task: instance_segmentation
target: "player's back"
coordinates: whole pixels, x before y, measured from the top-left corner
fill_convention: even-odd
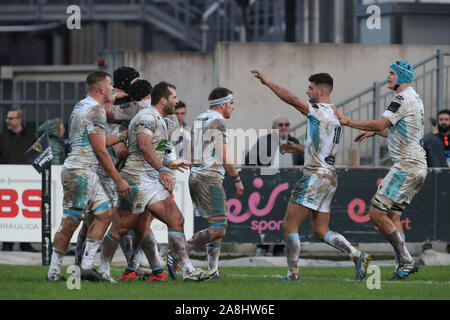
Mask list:
[[[224,117],[218,112],[214,110],[208,110],[197,117],[192,128],[191,137],[192,135],[192,146],[193,166],[191,170],[192,173],[204,176],[217,177],[223,179],[225,171],[222,165],[222,161],[218,157],[219,152],[216,149],[217,139],[221,139],[220,143],[227,143],[227,129]]]
[[[412,87],[408,87],[401,92],[394,96],[387,110],[384,112],[383,117],[388,118],[392,125],[388,129],[388,148],[392,159],[394,163],[414,164],[422,167],[426,167],[426,154],[423,148],[422,143],[424,131],[424,108],[423,103],[416,91]]]
[[[155,149],[158,159],[162,162],[168,141],[168,137],[166,124],[161,114],[153,107],[149,107],[139,111],[130,122],[128,131],[129,155],[126,161],[125,166],[121,171],[131,174],[145,174],[150,177],[157,179],[159,174],[144,158],[138,144],[137,138],[138,134],[149,134],[152,138],[152,144]]]
[[[70,151],[68,157],[65,161],[64,166],[70,168],[80,168],[85,166],[89,166],[95,169],[98,165],[98,161],[93,151],[89,138],[89,129],[93,129],[94,126],[99,126],[104,127],[106,124],[106,113],[96,100],[89,96],[88,96],[76,104],[70,118],[68,130]]]
[[[313,170],[319,173],[331,174],[335,174],[335,164],[337,151],[340,138],[343,128],[333,111],[331,104],[315,103],[316,104],[309,103],[309,112],[307,115],[307,130],[305,142],[305,164],[304,166],[306,170]]]

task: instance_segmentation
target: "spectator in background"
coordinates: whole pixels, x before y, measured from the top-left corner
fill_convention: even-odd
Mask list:
[[[286,143],[299,144],[298,140],[289,134],[290,128],[289,120],[285,117],[281,116],[277,116],[273,121],[272,125],[272,129],[279,129],[279,145],[275,146],[271,146],[271,134],[268,135],[259,139],[256,144],[247,154],[245,160],[246,165],[252,165],[255,163],[250,163],[251,159],[256,159],[257,165],[261,166],[264,165],[271,166],[277,154],[279,154],[279,167],[304,165],[304,154],[299,152],[291,153],[280,153],[279,146]],[[263,256],[268,252],[270,248],[268,244],[258,244],[255,256]],[[259,153],[260,149],[263,144],[267,145],[266,149],[268,153],[267,156],[271,159],[269,163],[262,164],[267,161],[262,160]],[[284,256],[285,254],[283,244],[279,245],[278,244],[273,246],[273,256]],[[251,153],[256,152],[256,158],[254,154]]]
[[[23,124],[23,113],[21,109],[14,106],[7,114],[6,122],[7,128],[5,131],[0,134],[0,164],[24,164],[29,165],[24,156],[25,151],[36,141],[35,134],[27,129]],[[30,243],[20,243],[20,248],[22,251],[37,252],[31,245]],[[2,251],[12,251],[13,249],[14,243],[10,242],[3,242]]]
[[[271,134],[261,138],[257,141],[256,145],[252,147],[246,155],[245,160],[245,165],[255,165],[255,163],[251,163],[252,159],[256,159],[256,165],[261,166],[271,166],[277,154],[279,154],[279,167],[304,165],[304,155],[301,153],[287,153],[281,154],[279,151],[279,146],[284,143],[300,144],[298,140],[289,134],[290,128],[289,120],[285,117],[281,116],[277,116],[273,121],[272,125],[272,129],[279,129],[279,145],[273,146],[271,144]],[[271,159],[268,163],[261,158],[260,151],[260,147],[264,150],[263,146],[267,146],[267,156]]]
[[[38,137],[42,136],[46,131],[48,134],[49,140],[53,156],[52,165],[62,165],[66,157],[64,150],[64,135],[65,131],[64,124],[60,119],[54,119],[52,120],[48,120],[41,125],[38,129]]]
[[[170,139],[175,147],[176,157],[191,161],[190,157],[191,151],[191,136],[190,131],[186,128],[186,124],[184,120],[186,116],[186,105],[183,101],[179,101],[179,103],[175,107],[175,114],[178,120],[179,128],[177,129],[171,134]]]
[[[435,132],[428,134],[424,136],[424,148],[426,152],[427,159],[427,163],[428,167],[450,167],[450,110],[446,109],[442,110],[438,113],[437,129]]]

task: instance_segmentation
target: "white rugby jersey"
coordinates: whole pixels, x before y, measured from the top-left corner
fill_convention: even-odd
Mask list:
[[[168,140],[168,134],[166,124],[162,116],[157,109],[153,107],[149,107],[139,111],[130,122],[128,132],[128,138],[129,154],[124,167],[121,171],[131,175],[144,174],[153,179],[157,179],[159,175],[158,171],[149,164],[144,158],[139,148],[137,138],[137,134],[146,134],[152,137],[152,144],[156,151],[157,156],[160,161],[163,161]]]
[[[216,149],[216,143],[224,144],[228,144],[228,130],[226,126],[224,117],[218,112],[214,110],[208,110],[197,117],[192,128],[191,137],[192,135],[192,146],[193,166],[190,172],[205,176],[219,177],[224,178],[225,171],[222,164],[222,159],[218,159],[218,153]]]
[[[304,155],[305,159],[304,166],[307,169],[314,170],[320,173],[335,173],[335,167],[336,155],[341,134],[342,134],[343,128],[330,105],[332,104],[314,103],[308,103],[309,107],[309,111],[307,115],[307,129],[305,141],[305,150]]]
[[[391,158],[394,163],[399,163],[403,162],[416,164],[422,167],[427,167],[426,158],[426,154],[422,146],[422,142],[424,131],[424,107],[420,97],[412,87],[408,87],[401,92],[395,95],[391,101],[387,109],[382,116],[388,119],[392,124],[388,130],[388,147]]]
[[[70,153],[64,163],[64,167],[69,168],[85,168],[89,167],[96,169],[99,163],[93,151],[89,138],[89,134],[101,134],[105,135],[106,131],[106,113],[104,109],[96,100],[89,96],[88,96],[76,104],[70,118],[69,127],[69,137]]]
[[[120,126],[119,124],[107,123],[106,126],[106,136],[109,136],[117,134],[120,132]],[[101,166],[98,166],[97,171],[98,174],[101,180],[105,178],[110,179],[110,178]],[[114,154],[113,146],[109,146],[111,147],[107,147],[107,150],[110,155],[112,160],[115,165],[117,161],[117,159]]]

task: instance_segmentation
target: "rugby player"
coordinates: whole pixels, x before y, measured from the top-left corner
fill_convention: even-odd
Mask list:
[[[272,90],[280,99],[289,104],[307,117],[307,133],[306,142],[304,147],[305,161],[303,176],[296,184],[291,195],[283,223],[288,269],[288,275],[282,280],[287,281],[299,281],[298,266],[298,261],[300,254],[300,241],[298,230],[303,221],[311,214],[311,222],[314,235],[319,239],[342,252],[348,254],[356,265],[356,280],[361,280],[365,277],[371,258],[367,253],[358,250],[349,243],[345,237],[338,233],[329,229],[331,202],[337,187],[337,179],[335,167],[335,159],[342,127],[334,113],[330,101],[330,95],[333,88],[333,79],[329,74],[321,73],[312,75],[309,79],[310,83],[306,92],[309,98],[309,102],[301,100],[287,90],[271,82],[261,73],[256,70],[252,72],[261,82]],[[289,151],[286,147],[283,151]]]
[[[342,125],[366,131],[356,135],[355,141],[360,142],[367,138],[372,137],[376,134],[388,138],[388,148],[393,164],[388,173],[379,185],[378,189],[371,202],[369,213],[371,221],[377,226],[382,234],[393,247],[396,259],[399,263],[390,280],[406,279],[411,274],[418,271],[418,266],[406,247],[404,232],[400,220],[402,213],[422,187],[427,174],[426,154],[422,146],[422,142],[424,131],[424,106],[420,97],[411,85],[414,73],[414,69],[411,63],[399,59],[390,65],[387,77],[388,88],[395,91],[395,95],[379,120],[357,121],[346,118],[342,112],[335,108],[335,112]]]
[[[69,140],[71,151],[63,166],[61,174],[64,195],[63,204],[63,217],[54,238],[53,252],[49,269],[46,278],[50,281],[60,281],[65,279],[61,273],[61,264],[71,238],[87,211],[94,212],[93,220],[87,232],[86,250],[93,251],[103,237],[109,225],[112,213],[112,207],[111,202],[99,180],[97,169],[99,164],[113,180],[120,196],[127,197],[131,194],[131,189],[127,182],[122,178],[116,169],[106,148],[127,139],[127,132],[122,132],[116,135],[106,137],[106,113],[103,105],[112,101],[112,88],[110,75],[101,71],[94,71],[87,76],[88,96],[76,105],[71,115],[69,127]],[[81,275],[83,279],[96,281],[100,278],[94,269],[83,269],[83,260],[82,262]],[[116,95],[117,99],[122,96]]]
[[[139,266],[144,253],[137,240],[136,233],[132,230],[129,231],[127,235],[122,238],[120,243],[121,247],[125,254],[127,262],[127,267],[119,278],[118,281],[145,279],[149,281],[167,281],[167,276],[163,271],[163,263],[160,256],[157,242],[150,228],[149,241],[149,263],[152,271]],[[140,101],[144,106],[149,107],[151,100],[151,84],[145,80],[137,80],[131,84],[127,92],[131,101]],[[150,226],[153,219],[153,215],[149,220],[149,224]],[[147,214],[152,215],[149,211]]]
[[[201,216],[208,222],[208,228],[195,233],[188,243],[188,250],[206,249],[208,260],[208,279],[218,279],[222,278],[218,270],[218,264],[222,240],[226,233],[228,209],[226,195],[222,185],[225,171],[232,177],[236,190],[235,198],[240,198],[244,192],[244,187],[237,171],[231,159],[230,151],[228,147],[228,135],[225,120],[229,119],[234,109],[234,101],[232,91],[226,88],[219,87],[212,90],[208,97],[210,109],[196,117],[191,134],[194,142],[192,146],[193,164],[189,178],[189,189],[196,216]],[[171,272],[172,268],[168,268],[170,276],[175,277]]]
[[[129,155],[120,175],[131,184],[131,196],[120,200],[118,210],[113,219],[113,223],[103,240],[99,271],[105,278],[109,278],[110,265],[120,239],[133,227],[141,247],[150,263],[150,256],[153,249],[153,243],[150,238],[150,223],[152,214],[168,226],[168,236],[169,246],[177,255],[183,275],[184,281],[197,281],[204,280],[204,270],[194,268],[188,257],[184,232],[184,219],[175,202],[170,195],[174,187],[174,181],[167,169],[182,171],[189,168],[190,162],[181,159],[169,160],[164,156],[168,139],[167,127],[164,119],[166,115],[174,113],[174,106],[178,102],[175,86],[161,81],[152,90],[151,107],[139,111],[131,121],[129,127]],[[154,276],[159,276],[163,271],[159,270]]]

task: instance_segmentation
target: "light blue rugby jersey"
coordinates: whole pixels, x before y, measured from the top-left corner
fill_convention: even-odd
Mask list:
[[[337,151],[340,138],[343,131],[343,127],[334,113],[331,104],[316,103],[308,103],[309,109],[307,116],[307,129],[305,141],[305,150],[304,154],[305,160],[304,168],[306,169],[313,170],[319,173],[335,173],[335,164]]]
[[[70,153],[64,163],[64,167],[71,168],[83,168],[90,167],[95,170],[98,166],[98,161],[93,151],[89,138],[89,134],[106,134],[106,113],[104,109],[96,100],[89,96],[88,96],[76,104],[70,118],[69,127],[69,135]]]
[[[216,150],[216,146],[229,143],[228,140],[228,129],[226,125],[224,117],[218,112],[214,110],[207,110],[207,111],[199,115],[196,119],[192,128],[191,137],[192,135],[192,146],[193,166],[190,172],[200,175],[210,177],[224,178],[225,171],[222,164],[222,160],[217,156],[221,153]]]
[[[388,119],[392,124],[388,130],[388,149],[393,162],[397,164],[405,163],[405,165],[412,164],[417,165],[423,168],[427,168],[426,159],[426,154],[422,146],[422,142],[424,131],[424,107],[420,97],[412,87],[408,87],[393,97],[389,106],[382,116]]]

